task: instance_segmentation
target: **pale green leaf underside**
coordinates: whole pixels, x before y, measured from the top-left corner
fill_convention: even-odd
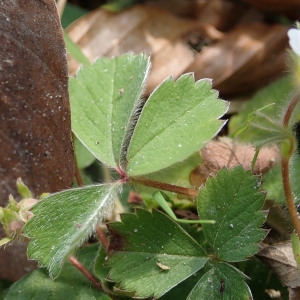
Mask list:
[[[129,291],[135,291],[139,297],[146,297],[150,296],[159,297],[178,284],[196,272],[204,266],[208,258],[203,248],[174,221],[165,215],[158,211],[154,210],[152,214],[144,210],[138,210],[137,215],[129,214],[122,215],[122,222],[109,223],[108,228],[112,236],[109,251],[109,257],[108,264],[111,269],[109,273],[109,278],[117,282],[121,283],[122,288]]]
[[[211,139],[217,134],[224,124],[224,121],[218,120],[228,110],[228,103],[218,99],[218,93],[211,89],[211,82],[207,79],[200,80],[195,83],[194,78],[191,74],[185,74],[175,81],[171,78],[164,81],[150,96],[141,113],[131,139],[128,150],[127,157],[127,173],[131,176],[136,176],[154,172],[165,168],[185,159],[200,149]]]
[[[217,223],[213,225],[203,224],[204,233],[213,250],[220,259],[228,261],[239,261],[253,255],[258,251],[258,247],[257,243],[265,237],[266,232],[260,228],[263,224],[266,218],[265,213],[260,210],[264,202],[265,195],[259,189],[260,183],[260,179],[239,166],[231,170],[225,169],[220,170],[215,178],[209,178],[206,184],[205,188],[201,189],[198,198],[198,212],[201,218],[206,219],[214,219]]]
[[[48,268],[51,277],[56,277],[59,273],[63,263],[67,255],[83,243],[90,235],[99,221],[103,218],[112,205],[117,192],[119,188],[119,184],[109,185],[97,185],[64,191],[59,193],[53,194],[41,201],[31,209],[35,216],[28,222],[24,228],[24,234],[31,238],[28,248],[28,254],[30,258],[38,260],[40,265]]]
[[[99,59],[91,66],[86,66],[79,70],[76,78],[70,78],[69,87],[71,105],[72,129],[75,134],[87,149],[99,160],[110,167],[117,168],[122,157],[124,143],[131,128],[133,126],[131,118],[135,109],[139,104],[141,93],[148,73],[149,65],[149,58],[145,55],[140,55],[127,54],[113,59],[103,58]]]
[[[92,286],[85,276],[78,271],[71,263],[66,263],[60,275],[55,281],[50,278],[45,270],[41,269],[35,270],[12,285],[5,299],[6,300],[51,300],[55,299],[60,300],[60,299],[85,300],[108,300],[112,299]],[[99,244],[82,249],[79,253],[79,259],[81,263],[88,267],[94,259]]]
[[[95,157],[91,154],[91,152],[87,150],[79,140],[75,137],[73,140],[74,147],[76,158],[77,165],[78,169],[83,169],[89,166],[95,161]]]
[[[225,263],[216,263],[213,267],[204,274],[195,286],[189,295],[187,300],[193,300],[206,299],[215,300],[219,299],[226,300],[247,300],[252,299],[251,291],[245,282],[245,276],[241,272],[229,265]]]

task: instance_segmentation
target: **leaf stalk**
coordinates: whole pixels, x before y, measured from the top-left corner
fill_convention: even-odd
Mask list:
[[[294,202],[294,197],[292,191],[290,180],[290,160],[294,152],[295,148],[295,139],[291,134],[289,137],[289,148],[287,152],[283,149],[284,145],[282,145],[281,154],[281,168],[283,185],[286,201],[291,218],[298,237],[300,237],[300,223]],[[288,106],[284,115],[283,122],[283,127],[288,128],[291,117],[294,110],[300,99],[298,94],[293,97]]]
[[[198,190],[196,189],[191,188],[187,188],[170,184],[156,181],[145,178],[139,177],[131,177],[130,176],[129,181],[130,182],[141,184],[146,186],[155,188],[166,191],[173,192],[179,194],[188,196],[194,198],[198,196]]]
[[[104,291],[100,283],[93,274],[90,273],[89,270],[86,269],[84,265],[79,262],[74,256],[70,256],[69,259],[70,262],[86,277],[96,288],[102,292]]]

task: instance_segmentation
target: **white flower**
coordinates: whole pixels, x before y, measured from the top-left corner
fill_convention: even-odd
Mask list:
[[[300,56],[300,30],[298,29],[293,28],[288,31],[289,43],[293,51],[299,56]]]

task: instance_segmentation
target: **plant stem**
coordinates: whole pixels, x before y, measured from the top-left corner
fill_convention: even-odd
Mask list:
[[[283,153],[281,155],[281,167],[283,186],[287,204],[292,221],[295,229],[299,238],[300,238],[300,223],[297,211],[295,207],[294,200],[290,180],[290,173],[289,166],[290,160],[293,154],[295,146],[295,141],[293,136],[290,136],[289,141],[289,146],[290,144],[289,150],[287,154]],[[292,99],[289,104],[284,115],[283,124],[283,128],[288,128],[291,117],[294,110],[299,101],[299,95],[295,95]]]
[[[89,270],[86,269],[84,265],[79,262],[74,256],[70,256],[69,259],[70,262],[84,275],[85,275],[88,280],[99,290],[103,292],[103,289],[100,283],[93,274],[90,273]]]
[[[129,182],[137,183],[150,187],[156,188],[162,190],[168,191],[184,195],[194,198],[198,196],[198,190],[190,188],[187,188],[170,184],[151,180],[146,178],[134,177],[129,177]]]
[[[283,186],[287,204],[292,221],[298,236],[299,238],[300,236],[300,222],[298,216],[297,211],[294,204],[294,198],[292,192],[290,181],[289,166],[289,158],[286,158],[282,157],[281,160],[281,166],[282,176]]]
[[[97,225],[96,230],[96,231],[98,238],[100,241],[102,245],[106,251],[107,252],[109,244],[108,240],[104,232],[99,225],[98,227]]]
[[[84,183],[82,179],[80,171],[77,164],[76,157],[75,160],[75,176],[77,183],[78,186],[81,187],[85,184]]]

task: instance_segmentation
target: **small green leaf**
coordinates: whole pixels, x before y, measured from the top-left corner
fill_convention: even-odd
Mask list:
[[[185,74],[175,81],[171,78],[166,79],[150,96],[145,105],[141,113],[131,139],[127,155],[128,164],[127,167],[127,172],[131,177],[154,172],[168,167],[187,158],[204,146],[204,144],[214,137],[224,125],[225,121],[217,120],[228,110],[228,103],[218,99],[218,93],[211,89],[211,84],[210,80],[205,79],[195,82],[192,74]]]
[[[140,55],[127,54],[113,59],[103,58],[99,59],[91,66],[86,66],[79,70],[76,78],[70,78],[69,85],[71,105],[72,125],[73,132],[87,149],[98,159],[109,166],[114,168],[118,168],[123,159],[125,145],[128,141],[128,135],[134,125],[134,121],[132,117],[140,103],[140,98],[145,80],[147,76],[149,68],[149,58],[145,55]]]
[[[112,235],[108,254],[108,264],[111,269],[109,273],[109,279],[121,283],[121,287],[128,291],[135,291],[139,297],[148,297],[153,296],[157,298],[199,270],[204,266],[208,259],[207,255],[203,248],[174,221],[170,218],[155,209],[152,214],[144,210],[138,210],[136,215],[132,214],[124,214],[120,217],[122,222],[116,222],[108,224],[108,228],[111,235]]]
[[[263,89],[257,92],[247,104],[246,108],[235,116],[232,117],[229,122],[229,131],[231,135],[235,135],[244,126],[249,123],[249,116],[255,112],[263,107],[267,107],[261,111],[273,120],[277,120],[278,116],[282,115],[282,109],[291,90],[291,76],[287,76],[277,80]],[[257,143],[257,142],[265,139],[266,135],[264,131],[256,127],[251,126],[251,129],[249,128],[241,132],[237,137],[241,140],[247,142]],[[255,115],[252,121],[255,122],[261,126],[266,126],[270,127],[270,123],[267,119],[257,116],[256,118]],[[269,139],[273,135],[279,134],[275,131],[273,132],[269,132]],[[275,105],[269,105],[273,103]]]
[[[191,292],[186,300],[212,299],[217,300],[217,299],[224,300],[248,300],[253,299],[251,292],[249,288],[245,282],[245,275],[230,265],[225,263],[216,263],[205,275],[200,279]]]
[[[18,178],[16,183],[17,189],[22,198],[31,198],[33,197],[31,192],[29,188],[25,185],[21,178]]]
[[[61,273],[55,281],[51,280],[44,269],[39,269],[34,271],[12,285],[5,299],[6,300],[39,300],[41,299],[46,300],[61,299],[84,300],[108,300],[112,299],[92,286],[85,276],[77,269],[72,264],[68,262],[63,268]],[[99,245],[93,245],[93,246],[81,249],[78,255],[78,260],[89,269],[91,269],[90,265],[94,258]]]
[[[31,258],[39,261],[40,266],[45,266],[49,269],[50,277],[57,277],[64,261],[69,253],[78,247],[87,239],[104,216],[111,207],[120,185],[116,182],[115,184],[97,185],[64,191],[59,193],[53,194],[41,201],[32,208],[32,211],[35,216],[28,222],[24,228],[24,234],[31,238],[28,248],[28,253]]]
[[[220,170],[216,177],[208,179],[205,188],[201,189],[199,195],[197,204],[199,216],[204,219],[214,219],[217,223],[213,225],[203,224],[204,233],[214,252],[220,259],[233,262],[242,260],[253,255],[259,250],[257,243],[265,237],[266,233],[261,227],[266,219],[266,214],[260,210],[264,202],[265,195],[259,189],[261,183],[259,178],[244,170],[239,166],[231,170],[225,169]]]

